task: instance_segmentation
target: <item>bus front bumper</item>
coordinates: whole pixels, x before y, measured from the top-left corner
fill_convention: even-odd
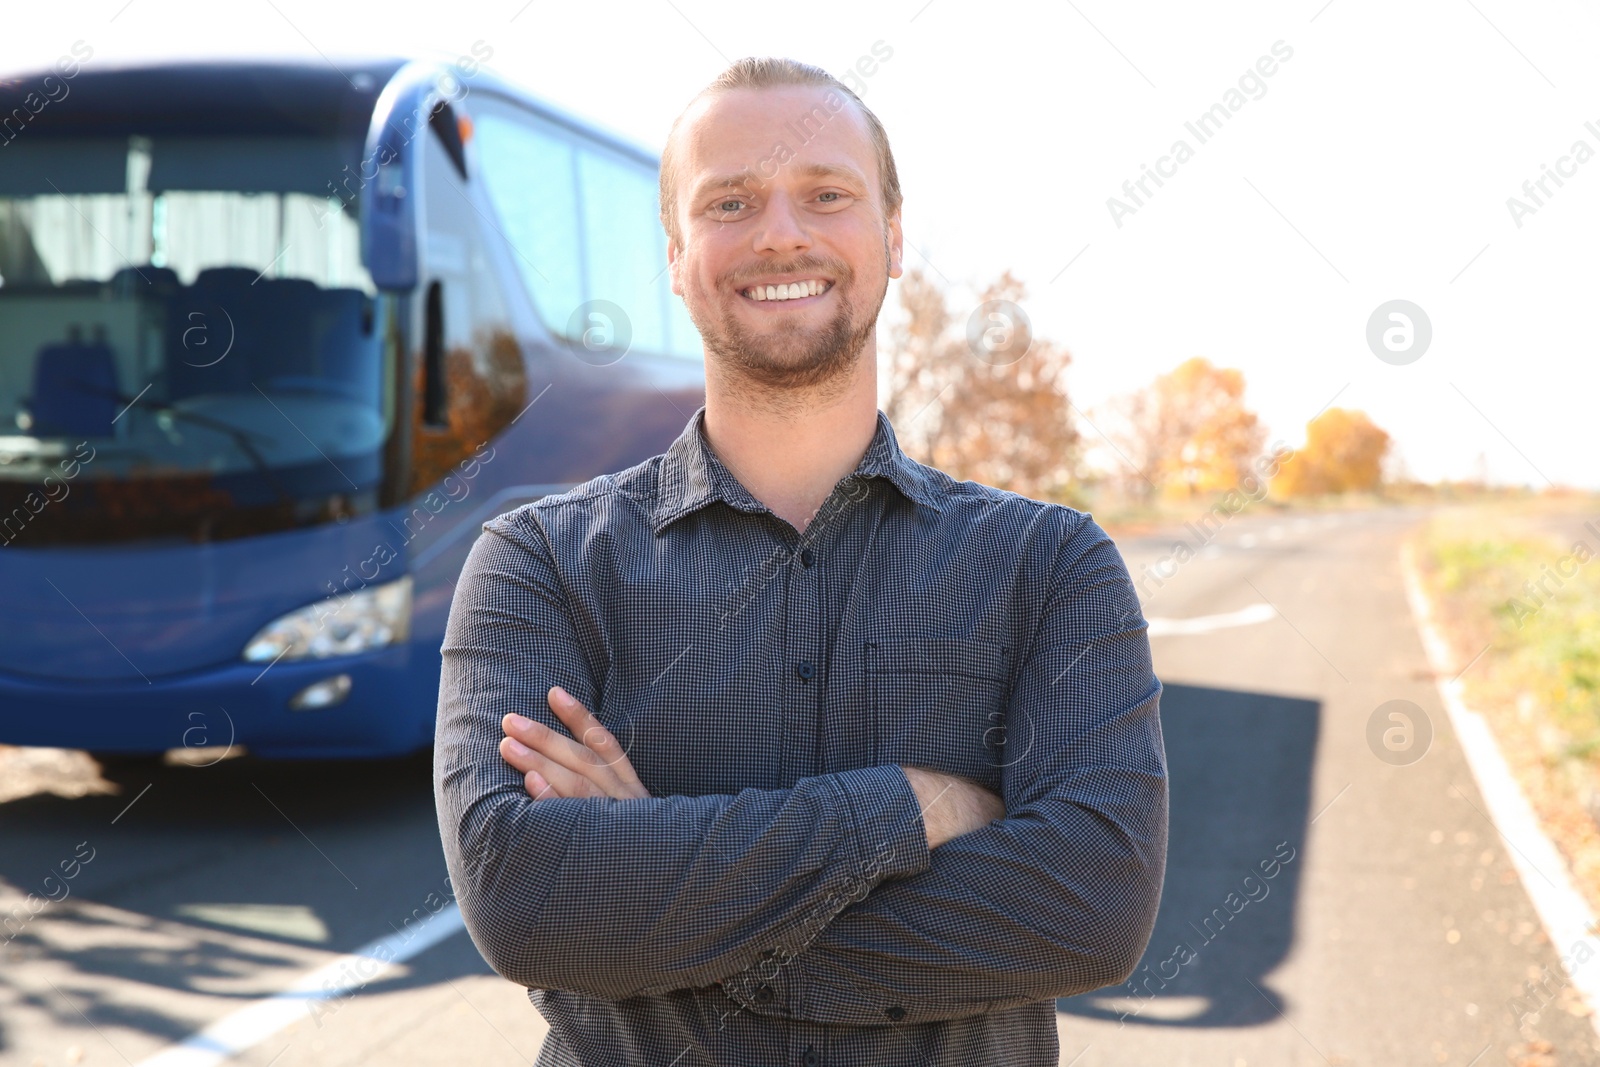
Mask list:
[[[268,664],[236,662],[186,674],[106,683],[29,677],[0,672],[0,744],[76,748],[129,753],[235,746],[265,758],[370,758],[398,756],[426,747],[432,740],[439,669],[421,670],[405,645],[356,656]],[[347,688],[340,675],[348,679],[348,693],[334,703],[295,710],[290,703],[313,687],[312,695],[335,696]]]

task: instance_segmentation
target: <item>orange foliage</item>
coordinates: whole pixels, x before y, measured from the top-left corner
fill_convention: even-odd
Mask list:
[[[423,360],[414,360],[412,419],[413,458],[410,494],[422,492],[442,479],[454,466],[505,427],[526,406],[527,382],[520,348],[512,334],[497,330],[491,334],[486,345],[487,369],[481,372],[475,365],[472,349],[454,346],[445,352],[447,426],[436,426],[423,423]]]
[[[1255,414],[1244,405],[1245,378],[1240,370],[1216,367],[1203,357],[1193,357],[1155,380],[1149,388],[1125,400],[1124,411],[1129,427],[1124,442],[1143,478],[1133,485],[1138,495],[1195,496],[1223,492],[1238,486],[1251,472],[1251,462],[1259,455],[1266,435]]]
[[[1331,407],[1307,424],[1307,440],[1275,484],[1277,491],[1286,496],[1302,496],[1334,493],[1375,491],[1382,482],[1382,464],[1391,442],[1390,436],[1374,424],[1364,412]]]

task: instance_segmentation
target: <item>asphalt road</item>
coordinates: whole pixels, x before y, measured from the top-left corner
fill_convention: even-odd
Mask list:
[[[1061,1064],[1251,1067],[1258,1065],[1574,1065],[1600,1062],[1595,1034],[1561,972],[1449,727],[1404,597],[1397,547],[1422,513],[1389,510],[1286,518],[1246,512],[1207,532],[1189,528],[1119,540],[1151,617],[1173,798],[1172,842],[1161,916],[1136,986],[1060,1001]],[[546,1031],[523,990],[493,975],[461,931],[417,952],[447,890],[425,757],[397,763],[275,764],[229,759],[208,767],[132,768],[103,780],[82,754],[42,752],[0,764],[0,804],[0,920],[14,918],[0,933],[0,1065],[136,1064],[210,1025],[248,1049],[229,1062],[287,1067],[303,1064],[530,1064]],[[1368,719],[1389,700],[1413,701],[1432,728],[1432,742],[1414,763],[1386,763],[1368,742]],[[381,974],[337,973],[341,956],[388,936],[416,953]],[[315,1004],[270,999],[330,962],[345,993]],[[1520,1027],[1509,1004],[1529,978],[1551,981],[1538,1020]],[[1170,558],[1179,539],[1196,554],[1180,564]],[[75,876],[45,887],[64,860]]]

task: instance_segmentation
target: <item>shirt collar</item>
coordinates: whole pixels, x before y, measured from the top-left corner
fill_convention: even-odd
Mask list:
[[[657,498],[650,517],[656,534],[680,517],[718,499],[745,513],[771,512],[755,498],[716,456],[705,438],[703,428],[705,405],[700,406],[664,455],[659,471]],[[888,417],[878,409],[874,435],[852,476],[859,478],[883,477],[909,500],[939,512],[938,495],[930,487],[926,468],[910,459],[900,447]]]

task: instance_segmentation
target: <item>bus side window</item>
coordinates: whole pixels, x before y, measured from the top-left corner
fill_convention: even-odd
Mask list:
[[[474,177],[463,178],[437,128],[416,142],[420,148],[422,229],[419,240],[425,296],[419,303],[419,351],[413,354],[412,467],[409,489],[414,496],[439,483],[454,467],[502,431],[528,404],[528,390],[522,350],[511,326],[503,280],[494,271],[485,244],[485,222],[472,202]]]
[[[566,336],[573,316],[581,317],[584,294],[584,250],[579,231],[580,215],[574,135],[509,103],[486,94],[474,100],[474,140],[477,145],[479,173],[499,220],[498,231],[510,246],[518,270],[540,320],[555,335]]]
[[[482,178],[535,309],[551,333],[579,343],[606,343],[626,337],[629,350],[701,360],[700,338],[670,285],[664,236],[658,214],[658,168],[606,147],[506,101],[486,95],[474,99],[474,136]],[[625,333],[606,305],[616,305],[626,317]]]
[[[665,353],[666,307],[661,293],[670,293],[663,234],[658,214],[658,172],[594,146],[582,145],[578,155],[579,188],[582,206],[586,301],[613,304],[624,312],[630,331],[629,348],[644,352]],[[603,314],[611,310],[601,305],[595,309]]]

